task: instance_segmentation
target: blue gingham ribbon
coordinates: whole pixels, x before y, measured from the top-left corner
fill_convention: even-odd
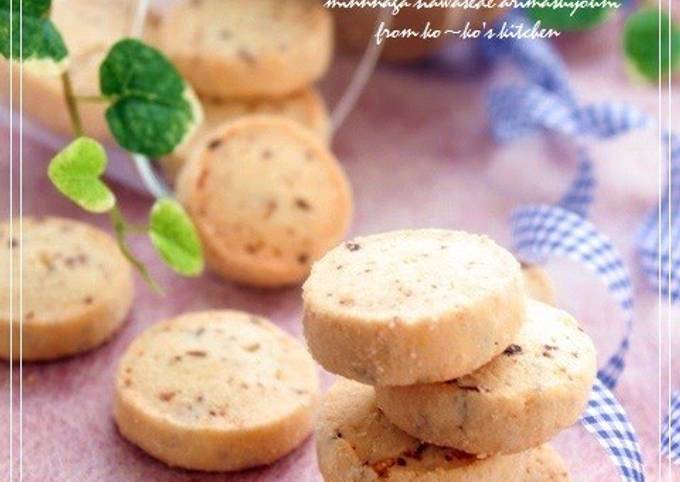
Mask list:
[[[667,191],[663,193],[660,205],[649,213],[638,234],[637,245],[642,268],[651,284],[660,290],[664,296],[669,296],[674,303],[680,300],[680,243],[671,244],[671,239],[680,240],[680,218],[676,213],[680,212],[680,138],[673,135],[667,142],[666,147],[670,152],[670,161],[672,168],[672,176],[670,180],[671,200]],[[669,208],[676,214],[672,220],[669,220]],[[672,252],[668,253],[670,245]]]
[[[518,253],[523,257],[532,261],[543,260],[549,255],[566,257],[582,263],[599,277],[617,300],[624,314],[624,335],[618,348],[614,354],[600,370],[589,401],[581,421],[585,428],[592,433],[608,453],[625,482],[645,482],[640,449],[633,429],[623,408],[610,391],[615,385],[624,367],[625,356],[628,350],[632,319],[633,300],[629,274],[617,250],[605,236],[598,232],[594,225],[580,215],[560,205],[537,205],[523,207],[513,212],[512,223],[513,235]]]
[[[632,328],[633,308],[632,287],[629,274],[618,251],[606,237],[598,232],[595,226],[580,215],[559,205],[540,205],[522,207],[514,212],[512,219],[513,236],[517,252],[524,258],[533,261],[543,260],[547,255],[565,257],[582,263],[602,280],[621,307],[624,314],[624,334],[617,350],[598,373],[599,380],[609,389],[614,388],[624,367],[626,354],[629,347],[629,339]]]
[[[664,424],[662,435],[662,452],[672,460],[676,464],[680,464],[680,436],[678,433],[678,427],[680,427],[680,391],[675,392],[671,400],[671,408],[670,413]]]
[[[563,256],[582,263],[600,278],[621,307],[624,317],[623,336],[615,353],[599,371],[582,423],[606,450],[617,467],[623,480],[641,482],[645,480],[639,444],[623,408],[611,392],[623,370],[632,330],[633,300],[630,276],[618,252],[611,242],[586,219],[594,194],[596,183],[593,172],[593,163],[583,142],[588,137],[605,138],[650,125],[650,117],[625,104],[610,103],[579,105],[569,85],[565,67],[557,52],[544,40],[507,40],[486,42],[485,49],[494,58],[506,57],[526,76],[526,83],[509,86],[491,91],[489,102],[492,135],[498,140],[507,142],[539,130],[548,131],[569,138],[576,147],[580,161],[577,174],[566,193],[556,205],[525,206],[515,211],[512,217],[512,227],[516,248],[520,256],[538,262],[544,261],[550,256]],[[650,215],[646,225],[648,237],[662,229]],[[513,14],[512,22],[521,22],[523,18]],[[655,269],[664,269],[656,264]],[[650,243],[646,248],[653,249]]]
[[[636,435],[629,421],[625,412],[610,390],[605,387],[599,378],[594,385],[585,413],[582,418],[581,422],[588,431],[593,434],[615,462],[623,480],[628,481],[644,482],[645,479],[640,449]]]
[[[680,299],[680,249],[679,243],[672,244],[671,239],[680,240],[680,219],[676,214],[673,219],[669,219],[669,208],[675,213],[680,212],[680,140],[675,136],[671,136],[669,145],[672,176],[670,180],[670,189],[672,196],[669,204],[669,192],[664,193],[660,209],[650,212],[639,233],[638,242],[638,250],[641,260],[642,268],[654,285],[674,303]],[[662,453],[669,457],[675,464],[680,464],[680,389],[672,395],[670,412],[663,423],[663,430],[661,438],[661,447]],[[661,227],[658,226],[661,218]]]

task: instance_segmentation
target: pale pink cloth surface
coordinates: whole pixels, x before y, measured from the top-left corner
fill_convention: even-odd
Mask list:
[[[356,213],[351,234],[364,234],[399,228],[432,227],[463,229],[487,234],[509,246],[508,213],[522,203],[555,201],[570,181],[575,165],[567,151],[536,137],[511,146],[494,146],[485,127],[484,91],[492,83],[506,81],[504,73],[465,80],[427,73],[423,70],[386,67],[376,72],[358,107],[336,137],[332,147],[347,170],[356,198]],[[137,297],[129,320],[114,340],[89,353],[63,361],[23,365],[23,475],[26,482],[128,481],[163,482],[215,481],[320,482],[311,440],[275,466],[234,474],[206,474],[170,469],[120,438],[111,415],[114,372],[120,355],[136,335],[153,323],[185,311],[218,308],[236,308],[264,315],[291,333],[301,337],[300,290],[262,291],[236,287],[209,275],[197,280],[180,280],[157,261],[144,238],[133,241],[134,248],[167,290],[167,296],[159,299],[137,278]],[[658,366],[667,371],[668,343],[659,344],[657,297],[641,278],[634,257],[633,236],[643,216],[655,201],[655,192],[630,195],[632,176],[612,170],[610,179],[601,181],[593,214],[594,222],[615,241],[633,270],[637,298],[635,328],[627,369],[616,392],[637,429],[643,449],[649,481],[668,480],[657,464],[660,399],[667,393],[666,374],[660,388]],[[616,55],[614,27],[590,38],[574,41],[566,51],[575,88],[591,100],[627,99],[657,115],[657,89],[630,84]],[[595,340],[602,362],[612,353],[621,332],[621,313],[592,275],[569,262],[551,262],[548,267],[556,282],[561,306],[575,314]],[[107,218],[85,215],[53,190],[44,173],[50,151],[29,141],[24,143],[23,213],[38,215],[58,215],[79,218],[109,229]],[[554,443],[565,458],[575,480],[601,482],[618,480],[613,466],[592,437],[577,425],[560,435]],[[116,190],[124,211],[133,221],[143,222],[150,205],[149,199],[119,186]],[[330,99],[337,97],[350,73],[347,62],[338,62],[324,88]],[[14,458],[18,458],[19,369],[14,367]],[[7,434],[9,426],[9,396],[0,398],[0,433]],[[0,435],[0,474],[7,474],[8,436]],[[653,145],[644,161],[656,180],[658,153]],[[6,147],[0,156],[0,180],[7,181],[10,172]],[[1,393],[8,393],[9,373],[7,363],[0,374]],[[7,196],[3,195],[3,217],[8,213]],[[2,129],[4,147],[8,138],[7,129]],[[323,374],[326,387],[333,377]],[[15,165],[15,189],[20,183]],[[628,153],[614,150],[614,158]],[[673,366],[680,369],[680,354]]]

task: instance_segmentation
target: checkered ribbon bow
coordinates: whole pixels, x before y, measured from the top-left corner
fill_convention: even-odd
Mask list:
[[[572,139],[581,160],[577,174],[564,196],[554,205],[523,206],[512,214],[512,228],[517,250],[521,256],[534,261],[544,261],[549,255],[566,257],[583,264],[600,278],[621,307],[624,321],[623,335],[617,350],[599,371],[596,383],[582,422],[608,452],[625,481],[645,481],[639,446],[635,433],[623,409],[610,391],[614,388],[623,369],[629,345],[633,316],[633,298],[630,276],[619,253],[608,238],[601,233],[586,218],[593,199],[596,182],[593,171],[593,163],[583,141],[587,138],[606,138],[653,125],[653,120],[649,116],[628,105],[617,103],[580,105],[569,85],[564,64],[549,42],[538,40],[486,41],[483,48],[494,59],[507,58],[525,77],[525,84],[512,85],[492,91],[488,100],[492,134],[498,141],[507,142],[538,130],[547,131]],[[680,246],[668,253],[672,234],[680,238],[680,220],[672,223],[658,222],[669,218],[668,192],[659,209],[655,209],[647,217],[638,236],[638,250],[642,267],[651,284],[675,301],[680,298]],[[673,461],[680,461],[680,392],[675,394],[673,406],[662,440],[662,446]],[[669,162],[673,163],[674,175],[670,181],[675,210],[680,209],[680,160],[680,141],[672,137]],[[511,22],[523,22],[522,17],[512,14]],[[669,259],[675,260],[669,267]]]

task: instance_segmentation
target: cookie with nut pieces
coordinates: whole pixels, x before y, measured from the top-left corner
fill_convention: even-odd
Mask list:
[[[121,360],[116,379],[115,419],[122,435],[151,455],[171,466],[207,471],[234,471],[271,463],[289,453],[306,439],[313,429],[313,417],[318,395],[318,382],[315,364],[302,344],[265,319],[247,313],[232,311],[207,311],[185,314],[151,326],[134,340]]]
[[[133,280],[130,265],[120,253],[115,241],[110,235],[90,225],[74,220],[53,217],[43,218],[27,218],[0,223],[0,241],[5,255],[0,258],[0,357],[30,361],[55,359],[87,351],[109,339],[125,321],[133,300]],[[10,303],[14,308],[10,319]]]
[[[520,265],[511,254],[487,237],[456,231],[424,229],[392,232],[358,238],[336,247],[315,264],[303,288],[305,336],[313,356],[327,370],[351,379],[374,385],[407,385],[448,380],[472,372],[499,354],[512,342],[525,318],[525,298]]]
[[[576,422],[585,408],[596,374],[596,353],[592,341],[572,316],[563,311],[536,301],[529,301],[526,321],[513,341],[502,354],[475,372],[443,383],[415,385],[406,387],[376,387],[377,403],[388,419],[410,434],[428,442],[452,447],[473,454],[515,453],[547,442],[559,432]]]
[[[329,136],[329,119],[327,109],[321,95],[314,89],[309,88],[280,99],[236,100],[201,99],[204,116],[203,122],[191,139],[179,146],[171,155],[159,160],[164,172],[171,180],[175,181],[181,169],[195,148],[215,129],[221,125],[247,115],[258,114],[268,114],[280,116],[294,121],[308,129],[322,140],[327,141]]]
[[[312,84],[326,72],[331,58],[333,43],[333,25],[331,15],[317,0],[190,0],[174,4],[160,22],[158,38],[161,46],[200,95],[226,99],[287,96]]]
[[[547,482],[552,479],[526,478],[527,473],[540,474],[534,464],[534,458],[541,455],[540,448],[516,454],[479,459],[474,456],[449,448],[440,447],[419,441],[392,425],[376,406],[373,388],[353,381],[341,379],[328,392],[322,403],[316,435],[318,463],[325,482],[479,482]]]
[[[248,116],[215,129],[196,150],[182,171],[177,183],[177,194],[191,216],[202,239],[208,266],[223,277],[243,284],[266,287],[276,287],[300,283],[308,274],[312,263],[343,238],[348,228],[352,212],[352,198],[350,186],[341,165],[325,144],[308,131],[292,121],[273,116]]]

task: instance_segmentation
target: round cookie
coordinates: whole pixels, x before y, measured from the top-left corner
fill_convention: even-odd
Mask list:
[[[329,391],[322,404],[316,433],[317,455],[320,470],[326,482],[368,482],[375,481],[400,482],[526,482],[527,464],[537,450],[504,456],[493,456],[482,459],[448,448],[439,447],[419,441],[393,426],[376,406],[373,388],[348,380],[339,380]],[[531,482],[538,482],[542,479],[531,479]]]
[[[349,225],[352,209],[351,190],[341,166],[323,142],[293,121],[273,116],[247,116],[215,129],[194,152],[181,173],[177,183],[177,194],[192,217],[202,238],[207,262],[212,269],[226,278],[245,284],[266,287],[277,287],[301,282],[307,275],[312,262],[341,240]]]
[[[164,50],[172,59],[178,68],[201,95],[224,98],[267,97],[282,97],[300,90],[315,82],[326,72],[332,54],[333,38],[332,15],[316,0],[190,0],[173,5],[162,20],[160,27],[160,41]]]
[[[327,110],[323,100],[319,93],[314,89],[309,88],[282,99],[238,100],[203,99],[204,121],[190,140],[179,146],[172,155],[161,159],[161,166],[168,177],[174,181],[182,167],[192,152],[211,132],[222,124],[249,114],[272,114],[281,116],[297,122],[302,126],[307,128],[321,139],[327,141],[329,137],[329,119]]]
[[[562,458],[551,446],[546,444],[539,447],[533,450],[526,467],[526,476],[523,480],[530,482],[571,482],[571,478]]]
[[[425,441],[476,454],[515,453],[548,441],[560,431],[576,422],[586,405],[596,373],[596,354],[591,340],[581,329],[576,321],[567,313],[536,301],[529,301],[527,319],[513,342],[502,354],[480,369],[468,375],[442,383],[417,385],[406,387],[375,387],[378,404],[388,418],[401,429]]]
[[[8,220],[0,224],[0,244],[7,254],[0,258],[0,358],[20,358],[20,302],[23,301],[23,348],[22,358],[27,361],[47,360],[71,355],[91,349],[109,339],[125,320],[133,300],[133,280],[130,266],[118,249],[114,240],[106,233],[85,223],[59,218],[24,218],[21,232],[19,219],[14,219],[12,235]],[[13,318],[9,320],[9,306],[12,302],[14,307]],[[11,291],[10,286],[10,266],[13,266]],[[20,281],[23,287],[23,300],[20,297]],[[11,260],[9,256],[9,246],[13,247]],[[10,328],[13,340],[10,351]]]
[[[303,288],[305,333],[310,350],[317,361],[331,372],[372,385],[407,385],[448,380],[475,370],[503,351],[513,340],[525,317],[525,301],[520,266],[511,254],[486,237],[455,231],[426,229],[410,231],[398,231],[360,238],[337,247],[315,264]]]
[[[539,265],[535,264],[530,264],[522,262],[521,264],[526,294],[531,298],[553,306],[556,306],[556,296],[554,287],[551,278],[545,269]]]
[[[246,313],[233,311],[208,311],[187,314],[153,325],[134,340],[120,362],[116,382],[115,419],[123,436],[150,454],[171,466],[208,471],[234,471],[271,463],[289,453],[306,439],[313,429],[313,416],[318,396],[318,383],[315,365],[303,345],[266,320]]]

